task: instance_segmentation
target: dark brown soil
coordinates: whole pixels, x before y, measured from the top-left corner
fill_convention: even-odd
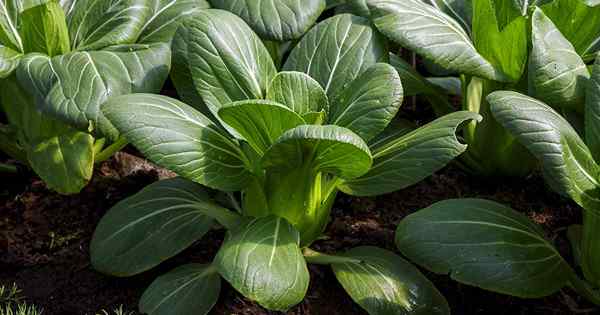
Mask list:
[[[0,182],[0,284],[17,283],[27,300],[43,308],[45,315],[72,315],[95,314],[101,309],[111,309],[123,304],[126,309],[134,310],[142,293],[155,277],[183,263],[211,261],[219,246],[224,233],[216,230],[184,252],[154,270],[135,277],[122,279],[105,276],[96,272],[90,267],[88,247],[94,228],[102,216],[112,205],[161,177],[167,177],[171,174],[156,169],[141,160],[121,153],[117,158],[103,164],[97,171],[93,181],[81,194],[74,196],[61,196],[51,192],[37,179],[2,178]],[[570,257],[569,247],[566,241],[564,227],[580,221],[580,209],[572,203],[548,191],[541,178],[537,176],[515,181],[474,178],[453,167],[449,167],[419,184],[400,192],[376,198],[355,198],[340,196],[332,214],[332,221],[326,233],[329,238],[316,243],[314,247],[320,251],[333,252],[361,245],[374,245],[394,250],[393,233],[396,225],[406,215],[442,199],[464,197],[483,197],[504,203],[527,214],[544,228],[566,257]],[[542,315],[587,313],[600,315],[599,311],[568,290],[543,299],[525,300],[499,295],[453,282],[448,277],[428,274],[450,303],[454,314],[466,315],[481,314],[513,314]],[[327,267],[311,266],[311,286],[304,302],[287,314],[321,314],[334,315],[365,314],[344,292]],[[271,314],[238,294],[230,286],[224,285],[219,302],[211,314]]]

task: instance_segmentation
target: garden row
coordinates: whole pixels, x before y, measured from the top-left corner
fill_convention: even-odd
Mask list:
[[[114,206],[99,222],[90,245],[92,267],[103,273],[123,277],[144,273],[185,250],[217,226],[229,231],[211,264],[185,264],[155,279],[138,303],[141,314],[207,314],[216,303],[223,280],[247,298],[269,310],[286,311],[306,298],[310,277],[307,264],[329,265],[346,293],[369,314],[450,314],[450,308],[444,297],[416,266],[486,290],[523,298],[544,297],[569,286],[592,303],[600,305],[600,182],[600,56],[600,0],[455,0],[282,0],[278,1],[232,0],[7,0],[0,3],[0,97],[5,123],[0,124],[0,149],[21,165],[30,168],[52,189],[63,194],[77,194],[90,182],[95,166],[130,144],[148,159],[180,176],[156,182]],[[397,191],[419,182],[452,162],[474,176],[524,178],[540,167],[550,189],[582,206],[583,223],[567,227],[574,258],[570,265],[533,221],[503,204],[481,199],[455,199],[438,202],[403,219],[395,231],[395,245],[400,253],[366,245],[337,253],[322,253],[311,247],[329,224],[333,204],[340,192],[353,196],[375,196]],[[437,118],[424,125],[396,117],[405,97],[418,95],[427,100]],[[405,61],[399,53],[408,51],[422,58],[423,68]],[[177,90],[178,99],[159,94],[168,78]],[[19,172],[15,164],[0,164],[0,172]],[[455,99],[460,99],[462,110],[456,110]]]

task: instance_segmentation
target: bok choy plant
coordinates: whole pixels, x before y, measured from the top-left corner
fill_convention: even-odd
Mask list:
[[[403,99],[403,88],[397,71],[387,63],[387,44],[366,19],[348,14],[336,15],[317,24],[295,46],[279,72],[262,41],[241,18],[225,10],[210,9],[201,11],[181,24],[173,40],[174,69],[173,80],[185,103],[165,96],[146,94],[133,94],[111,98],[102,108],[104,115],[119,132],[150,160],[177,173],[181,176],[155,183],[113,207],[100,221],[91,243],[92,264],[98,271],[117,276],[130,276],[149,270],[193,244],[217,223],[228,230],[227,236],[212,263],[184,265],[156,279],[142,296],[140,310],[151,315],[170,314],[207,314],[217,300],[222,277],[247,298],[270,310],[286,310],[302,301],[308,289],[309,278],[307,263],[331,265],[338,280],[353,299],[371,314],[449,314],[448,305],[439,292],[416,268],[392,252],[374,247],[358,247],[337,255],[320,253],[308,247],[324,233],[338,191],[357,196],[379,195],[414,184],[444,166],[467,148],[456,139],[456,131],[463,123],[481,118],[476,112],[458,112],[445,116],[415,130],[402,129],[394,119]]]
[[[403,47],[420,55],[427,64],[432,64],[459,75],[462,82],[463,109],[479,113],[485,118],[479,123],[471,123],[462,135],[469,148],[461,160],[468,170],[474,173],[489,175],[522,176],[527,174],[537,165],[534,157],[492,117],[486,96],[495,90],[514,90],[543,100],[574,122],[582,119],[584,98],[584,81],[589,75],[585,62],[592,61],[594,53],[600,48],[600,8],[597,1],[571,0],[527,1],[477,0],[454,1],[419,0],[366,0],[370,18],[381,33]],[[439,94],[429,88],[430,84],[410,84],[417,89],[406,93],[425,93],[433,106],[439,106]],[[421,82],[429,83],[417,74],[413,73],[404,77]]]
[[[0,3],[0,101],[8,124],[0,124],[0,150],[28,165],[53,189],[61,193],[77,193],[91,179],[94,162],[102,161],[125,145],[124,139],[117,137],[112,127],[101,113],[99,106],[111,97],[136,92],[159,92],[169,72],[171,57],[169,43],[181,18],[209,5],[205,0],[107,0],[103,1],[83,0],[5,0]]]
[[[584,209],[583,224],[569,227],[568,236],[571,242],[575,261],[582,270],[583,278],[563,259],[552,243],[545,239],[542,231],[524,216],[509,208],[490,201],[472,199],[444,201],[410,216],[398,226],[396,242],[400,250],[413,261],[437,273],[448,273],[458,281],[502,293],[528,298],[547,296],[568,285],[595,304],[600,304],[600,188],[598,159],[600,155],[598,136],[600,125],[600,57],[598,57],[590,79],[586,83],[585,123],[583,136],[556,110],[539,100],[513,91],[496,91],[486,97],[491,111],[498,122],[505,128],[540,161],[545,179],[553,190],[572,199]]]

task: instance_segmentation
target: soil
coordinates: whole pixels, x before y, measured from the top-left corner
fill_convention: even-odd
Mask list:
[[[45,315],[72,315],[95,314],[102,309],[112,309],[122,305],[129,310],[134,310],[143,291],[157,276],[181,264],[191,262],[207,263],[215,255],[223,237],[223,231],[214,231],[185,251],[151,271],[131,278],[116,278],[102,275],[90,267],[88,247],[94,228],[102,216],[112,205],[154,181],[173,175],[127,153],[119,153],[116,157],[98,167],[92,183],[78,196],[62,196],[48,190],[41,181],[30,174],[25,176],[3,179],[0,184],[0,285],[16,283],[22,290],[26,300],[43,308]],[[539,176],[535,175],[523,180],[480,179],[466,174],[456,167],[451,166],[418,184],[399,192],[375,198],[357,198],[341,195],[334,207],[331,222],[326,232],[327,238],[314,244],[314,248],[326,252],[335,252],[361,245],[374,245],[394,250],[393,235],[395,227],[404,216],[444,199],[466,197],[480,197],[499,201],[527,214],[547,231],[548,237],[553,239],[564,256],[570,259],[569,247],[565,235],[565,227],[580,221],[580,209],[573,203],[549,191]],[[454,314],[526,314],[531,315],[576,314],[581,313],[600,314],[599,310],[584,301],[573,292],[566,290],[542,299],[525,300],[487,292],[473,287],[461,285],[444,276],[438,276],[425,272],[448,299]],[[345,293],[327,266],[311,266],[311,285],[305,301],[286,314],[366,315]],[[238,294],[224,282],[220,299],[211,314],[272,314]]]

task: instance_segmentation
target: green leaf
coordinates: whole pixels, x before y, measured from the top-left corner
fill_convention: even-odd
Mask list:
[[[5,0],[0,2],[0,43],[4,46],[9,48],[17,52],[24,52],[23,40],[22,40],[18,31],[19,23],[19,16],[22,10],[22,0]]]
[[[144,45],[136,46],[114,47],[109,51],[76,52],[51,58],[38,54],[29,54],[23,59],[17,72],[20,83],[37,96],[39,110],[83,130],[88,130],[91,124],[92,128],[97,129],[103,135],[115,140],[118,135],[110,135],[101,116],[100,107],[107,100],[115,96],[136,93],[159,93],[169,72],[170,56],[170,50],[167,44],[156,44],[149,46]]]
[[[9,122],[20,132],[19,141],[25,150],[29,164],[36,173],[42,178],[49,188],[63,194],[71,194],[78,193],[88,182],[92,176],[93,172],[94,157],[93,146],[94,140],[92,136],[86,133],[76,131],[58,121],[49,118],[36,110],[32,96],[18,84],[16,79],[14,75],[10,78],[3,80],[0,85],[0,97]]]
[[[344,1],[342,0],[343,4],[340,5],[335,8],[335,14],[339,14],[348,13],[359,16],[365,17],[369,17],[370,13],[365,0],[348,0]]]
[[[110,209],[97,226],[90,245],[91,259],[94,268],[104,273],[119,276],[130,276],[150,269],[185,249],[194,242],[202,238],[213,224],[213,220],[205,215],[204,208],[222,209],[210,199],[207,191],[202,186],[181,178],[174,178],[153,183],[134,195],[118,203]]]
[[[262,38],[275,41],[285,41],[299,39],[317,20],[317,19],[325,9],[326,5],[325,0],[270,0],[266,1],[246,0],[209,0],[215,8],[227,10],[239,16]]]
[[[585,60],[594,60],[594,55],[600,48],[600,6],[590,7],[592,3],[583,1],[561,0],[555,0],[541,6],[544,12],[554,23],[559,30],[574,47],[578,54],[582,56]]]
[[[285,311],[302,301],[307,291],[309,282],[309,275],[306,263],[299,247],[300,235],[285,219],[271,216],[252,220],[246,225],[229,233],[227,238],[220,249],[214,262],[222,276],[239,292],[249,299],[270,310]]]
[[[142,31],[137,41],[139,43],[171,42],[173,35],[183,19],[194,14],[199,10],[206,9],[210,7],[206,0],[150,0],[151,14],[142,28]]]
[[[420,265],[438,274],[448,274],[457,281],[501,293],[526,298],[539,298],[556,292],[568,283],[571,270],[555,248],[543,236],[543,231],[525,216],[503,205],[490,201],[478,199],[455,199],[440,202],[410,215],[401,222],[396,232],[396,244],[402,253]]]
[[[459,142],[456,136],[457,129],[465,122],[471,120],[480,120],[481,118],[478,114],[466,111],[461,111],[444,116],[407,134],[394,137],[388,137],[373,145],[373,154],[374,160],[373,165],[369,172],[358,178],[346,181],[340,186],[341,190],[348,194],[358,196],[368,196],[379,195],[402,189],[418,182],[442,168],[466,150],[467,146]]]
[[[43,117],[40,118],[42,124],[38,132],[38,137],[29,139],[26,147],[29,163],[35,172],[42,178],[49,188],[63,194],[72,194],[79,193],[83,187],[85,187],[93,175],[94,155],[93,147],[94,139],[90,134],[75,130],[57,121]],[[32,120],[28,126],[34,122]]]
[[[586,93],[585,114],[585,141],[596,161],[600,161],[600,54],[596,60],[592,73],[591,79],[588,81]]]
[[[473,12],[472,5],[472,0],[423,0],[425,1],[451,17],[460,24],[463,29],[468,33],[472,32],[471,31],[472,19]]]
[[[460,24],[449,16],[433,7],[418,0],[395,1],[391,0],[367,0],[371,12],[372,20],[381,33],[404,47],[409,49],[445,68],[454,71],[497,81],[506,81],[510,79],[477,52],[467,33],[463,29]]]
[[[222,120],[237,131],[249,144],[255,151],[261,155],[286,131],[306,123],[301,116],[281,104],[275,102],[260,100],[251,100],[235,102],[220,109],[219,116]]]
[[[559,31],[554,24],[538,7],[534,12],[532,21],[533,35],[533,46],[529,63],[529,83],[530,90],[529,94],[555,107],[573,109],[581,113],[584,109],[585,89],[590,75],[584,62],[575,51],[573,46]]]
[[[400,77],[397,71],[389,64],[378,63],[368,69],[358,77],[335,98],[332,100],[329,116],[329,122],[334,125],[345,127],[353,131],[366,141],[368,141],[383,131],[390,122],[396,115],[402,103],[403,97],[403,89]]]
[[[327,95],[319,83],[305,73],[299,72],[288,72],[284,71],[279,73],[274,77],[267,90],[267,99],[278,102],[288,107],[293,111],[301,115],[313,112],[317,112],[329,108]]]
[[[494,18],[497,22],[498,28],[499,31],[503,31],[506,26],[510,24],[515,20],[528,15],[528,10],[529,0],[493,0],[491,3],[494,10]],[[478,13],[474,14],[477,18]]]
[[[436,314],[450,315],[450,309],[445,299],[434,286],[416,267],[392,252],[375,247],[365,246],[351,249],[343,256],[359,260],[331,264],[337,279],[356,303],[373,315],[432,315]]]
[[[388,53],[385,41],[372,27],[367,19],[347,14],[341,14],[330,18],[320,23],[309,31],[292,51],[284,66],[284,70],[304,72],[316,80],[323,88],[331,100],[364,71],[379,61],[387,61]]]
[[[22,56],[22,54],[7,47],[0,44],[0,79],[3,79],[9,77],[17,67]]]
[[[98,50],[109,46],[135,43],[141,32],[144,24],[150,16],[151,10],[147,0],[106,0],[102,1],[92,0],[77,0],[73,2],[73,7],[68,17],[69,33],[71,37],[71,46],[73,50],[83,51]]]
[[[212,265],[192,264],[188,264],[179,267],[162,276],[158,277],[148,288],[144,293],[139,303],[139,309],[141,313],[152,315],[169,315],[173,314],[182,315],[206,315],[216,303],[220,292],[221,284],[220,276],[217,271]]]
[[[195,106],[205,106],[216,118],[219,108],[235,101],[254,99],[264,99],[267,86],[275,75],[276,71],[273,61],[261,40],[246,24],[243,20],[231,13],[221,10],[209,9],[202,10],[183,22],[176,33],[173,42],[173,73],[172,78],[178,90],[192,98],[185,100]],[[195,89],[196,95],[185,92],[190,88]],[[193,99],[201,96],[201,100]],[[192,84],[188,82],[191,78]]]
[[[517,16],[504,26],[502,26],[500,21],[497,21],[495,9],[508,6],[512,8],[512,1],[520,1],[518,0],[504,0],[500,1],[492,0],[475,0],[473,4],[475,14],[473,18],[473,33],[472,38],[478,53],[491,63],[495,68],[500,70],[513,82],[519,81],[525,71],[528,55],[528,25],[526,17],[521,16],[519,11],[516,12]]]
[[[228,191],[238,191],[245,187],[250,175],[246,167],[248,163],[238,144],[233,141],[210,120],[189,106],[178,101],[164,96],[147,94],[133,94],[113,98],[103,105],[103,111],[106,116],[123,135],[146,157],[157,164],[173,171],[182,176],[212,188]]]
[[[277,140],[265,154],[263,158],[263,166],[267,168],[295,168],[305,163],[310,163],[315,171],[329,173],[345,179],[356,178],[366,173],[371,166],[372,162],[371,154],[364,140],[350,130],[342,127],[331,125],[322,126],[316,125],[303,125],[287,131]]]
[[[600,194],[597,178],[600,171],[589,150],[577,133],[562,116],[547,105],[537,100],[515,92],[499,91],[489,95],[487,99],[491,106],[491,110],[496,120],[503,126],[539,160],[541,161],[543,172],[547,182],[559,193],[569,196],[584,208],[593,211],[600,209]]]
[[[25,53],[36,52],[43,53],[50,56],[54,56],[66,53],[70,51],[69,34],[63,9],[57,1],[50,1],[30,8],[21,13],[19,17],[21,26],[19,31],[23,40],[24,46],[23,48]]]

